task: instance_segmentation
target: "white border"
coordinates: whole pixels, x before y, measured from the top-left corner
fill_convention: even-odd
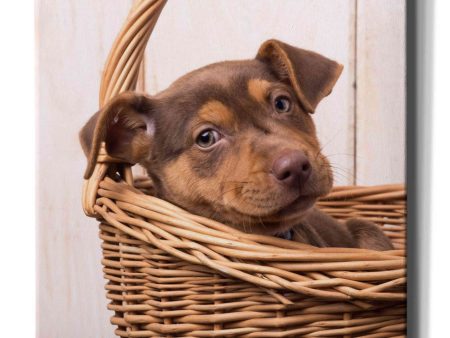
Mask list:
[[[35,79],[34,36],[34,2],[30,0],[22,1],[0,1],[0,39],[2,47],[0,54],[0,111],[1,116],[0,129],[1,161],[0,169],[1,185],[0,191],[1,227],[0,247],[1,275],[0,282],[2,293],[1,299],[2,307],[2,324],[1,337],[33,337],[35,333],[35,191],[35,98],[34,83]]]
[[[434,11],[434,33],[432,94],[432,116],[431,139],[432,150],[431,157],[431,205],[430,212],[431,224],[421,224],[421,226],[431,226],[430,241],[430,285],[429,292],[430,298],[428,318],[429,328],[429,337],[443,337],[448,336],[449,324],[450,299],[448,287],[450,282],[450,200],[449,196],[450,186],[450,96],[450,45],[449,41],[450,31],[450,0],[436,0]]]

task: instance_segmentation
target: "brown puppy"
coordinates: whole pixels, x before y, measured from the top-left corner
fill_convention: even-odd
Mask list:
[[[194,213],[215,219],[248,232],[276,235],[319,246],[356,247],[380,250],[392,249],[392,245],[375,224],[359,220],[352,220],[343,224],[313,208],[316,200],[330,191],[333,179],[328,160],[322,155],[311,115],[320,101],[330,93],[342,70],[342,65],[313,52],[296,48],[276,40],[269,40],[262,45],[255,59],[242,61],[229,61],[213,64],[191,72],[176,81],[167,89],[152,97],[135,93],[121,94],[90,119],[79,135],[84,150],[91,160],[96,157],[100,142],[104,141],[109,155],[131,163],[138,163],[145,167],[154,183],[157,195]]]

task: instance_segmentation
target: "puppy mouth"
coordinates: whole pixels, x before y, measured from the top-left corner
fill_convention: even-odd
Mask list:
[[[234,218],[238,222],[234,222],[238,227],[241,219],[251,230],[251,232],[269,235],[275,235],[288,230],[299,223],[305,214],[315,203],[318,197],[311,194],[301,194],[292,201],[280,207],[265,214],[259,214],[246,212],[245,210],[240,210],[233,206],[229,206],[229,210]]]
[[[290,203],[282,207],[274,214],[275,218],[282,218],[298,212],[304,211],[311,208],[317,200],[318,196],[301,194]]]
[[[298,224],[304,216],[314,205],[317,200],[318,196],[310,195],[300,195],[290,203],[286,205],[274,212],[269,215],[262,217],[263,223],[268,230],[270,229],[271,234],[279,233],[281,231],[285,231],[294,226]]]
[[[268,199],[266,198],[261,201],[263,202],[253,199],[244,198],[240,201],[245,203],[234,205],[229,205],[234,209],[240,211],[241,213],[269,219],[279,219],[287,216],[310,208],[321,195],[313,191],[298,191],[296,192],[292,191],[286,191],[275,193]],[[267,204],[267,200],[271,201]],[[244,207],[247,203],[247,208]]]

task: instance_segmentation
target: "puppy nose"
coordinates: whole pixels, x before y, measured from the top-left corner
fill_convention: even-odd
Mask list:
[[[305,154],[301,151],[295,150],[285,152],[281,155],[273,162],[272,171],[275,178],[280,182],[288,186],[300,186],[304,184],[308,179],[310,175],[312,170],[311,165],[308,159]]]

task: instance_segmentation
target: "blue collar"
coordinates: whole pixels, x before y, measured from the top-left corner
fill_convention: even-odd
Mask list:
[[[294,236],[294,230],[292,229],[290,229],[285,232],[276,234],[276,237],[287,240],[293,240]]]

